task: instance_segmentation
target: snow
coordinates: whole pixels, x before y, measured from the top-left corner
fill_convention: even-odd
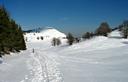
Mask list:
[[[127,61],[128,57],[126,52],[128,47],[121,47],[110,50],[112,49],[98,50],[86,52],[80,52],[76,54],[72,53],[68,54],[67,52],[62,58],[61,56],[61,60],[60,60],[63,65],[60,66],[64,75],[65,80],[63,81],[68,82],[127,82],[128,78],[127,72],[128,73],[126,64],[128,64]],[[120,53],[116,51],[119,51],[121,49],[122,50],[122,52]]]
[[[46,27],[48,28],[40,32],[43,36],[52,38],[56,37],[54,38],[60,38],[61,37],[62,38],[67,36],[63,33],[51,27]]]
[[[43,30],[42,30],[38,33],[27,33],[25,36],[25,40],[27,40],[29,42],[37,42],[42,41],[41,38],[42,36],[43,38],[43,40],[47,41],[48,40],[52,40],[54,38],[58,38],[62,40],[63,41],[66,37],[66,35],[65,34],[61,32],[56,29],[55,29],[52,27],[48,27],[46,28]],[[37,39],[38,38],[40,39]]]
[[[107,37],[116,38],[122,38],[123,37],[120,31],[116,30],[114,31],[113,31],[107,35],[109,36]]]
[[[13,53],[10,55],[4,56],[2,61],[3,61],[0,65],[0,82],[127,82],[128,80],[128,65],[127,67],[128,61],[128,51],[127,53],[128,47],[128,40],[126,39],[108,38],[103,36],[99,36],[93,38],[89,40],[74,44],[75,45],[69,46],[63,45],[56,47],[51,46],[51,42],[48,42],[51,40],[41,41],[36,41],[33,39],[30,40],[32,41],[27,41],[27,50],[20,53]],[[32,34],[26,34],[25,36],[32,38],[33,36]],[[32,54],[33,50],[34,48],[34,54],[33,52]]]

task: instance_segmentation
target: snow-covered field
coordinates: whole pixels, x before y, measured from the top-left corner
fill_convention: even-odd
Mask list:
[[[27,42],[27,50],[20,53],[13,54],[3,57],[3,61],[0,65],[0,82],[128,82],[128,40],[116,38],[109,38],[101,36],[97,37],[92,38],[94,39],[84,41],[80,43],[75,44],[71,46],[64,46],[64,45],[56,47],[52,47],[50,42],[45,40],[43,41],[33,41]],[[33,50],[34,48],[34,52],[33,54]]]

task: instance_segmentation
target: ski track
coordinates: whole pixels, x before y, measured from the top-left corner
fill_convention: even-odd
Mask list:
[[[26,62],[29,70],[30,70],[30,74],[29,75],[25,75],[24,81],[23,79],[21,82],[63,82],[62,74],[60,72],[57,66],[58,64],[53,56],[52,57],[53,52],[49,53],[51,52],[47,52],[42,50],[36,49],[35,51],[37,52],[33,53],[29,52],[31,53],[30,56],[29,60]]]

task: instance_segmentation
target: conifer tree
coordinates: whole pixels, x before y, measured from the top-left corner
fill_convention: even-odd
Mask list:
[[[23,33],[21,27],[17,24],[16,23],[13,19],[11,19],[8,13],[4,7],[0,6],[0,53],[5,52],[3,53],[7,53],[11,52],[15,50],[17,51],[21,50],[25,50],[26,49],[26,45],[24,40]]]

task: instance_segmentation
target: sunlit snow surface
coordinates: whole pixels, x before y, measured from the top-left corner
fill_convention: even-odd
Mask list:
[[[42,30],[38,33],[33,33],[35,32],[31,33],[26,33],[25,38],[26,41],[27,39],[27,42],[38,42],[42,41],[41,37],[43,37],[43,40],[47,41],[48,40],[52,40],[53,38],[57,38],[61,39],[66,38],[66,35],[63,33],[59,31],[58,30],[51,27],[47,28],[43,30]],[[38,38],[38,39],[37,40],[37,38]]]
[[[27,50],[20,53],[15,54],[11,54],[11,56],[4,56],[3,61],[0,65],[0,82],[128,82],[128,40],[126,39],[113,38],[109,38],[101,36],[98,37],[95,37],[90,40],[87,40],[80,43],[75,44],[71,46],[63,45],[56,47],[52,47],[51,44],[50,40],[46,41],[33,41],[27,42]],[[33,51],[33,47],[34,49],[34,53],[32,53]]]

